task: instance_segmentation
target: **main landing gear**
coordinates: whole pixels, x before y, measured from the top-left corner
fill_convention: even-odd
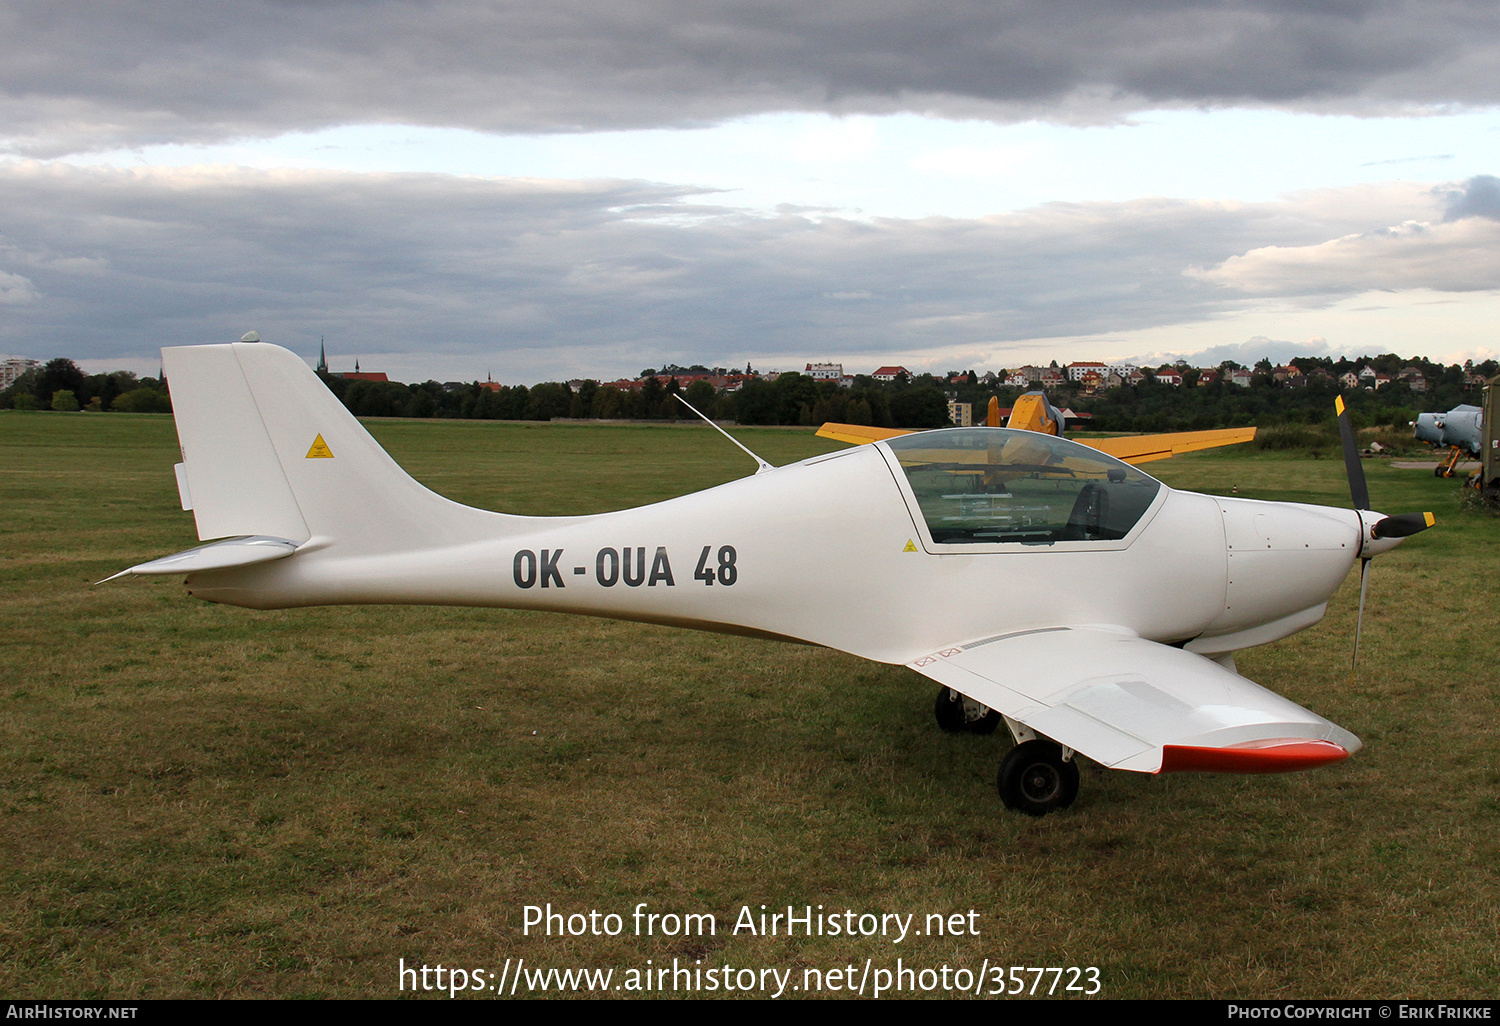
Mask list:
[[[1003,801],[1009,809],[1037,817],[1069,807],[1078,794],[1079,773],[1076,761],[1065,757],[1063,749],[1052,741],[1038,738],[1018,743],[1002,761],[997,778],[997,787]]]
[[[997,790],[1008,809],[1038,817],[1066,808],[1076,799],[1079,786],[1079,771],[1072,751],[1038,735],[1020,723],[1006,720],[1016,743],[1003,760],[997,778]],[[947,733],[966,732],[985,735],[994,733],[1004,717],[998,712],[945,686],[939,690],[934,707],[935,717],[940,728]]]
[[[938,725],[944,732],[951,733],[967,732],[983,735],[993,734],[1002,720],[1001,714],[946,686],[938,691],[934,711]]]

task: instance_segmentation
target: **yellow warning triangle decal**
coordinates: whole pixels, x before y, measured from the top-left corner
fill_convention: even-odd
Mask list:
[[[917,552],[918,550],[913,541],[909,539],[902,551],[905,552]]]
[[[333,454],[325,442],[320,432],[316,437],[306,456],[307,459],[320,458],[334,458]]]

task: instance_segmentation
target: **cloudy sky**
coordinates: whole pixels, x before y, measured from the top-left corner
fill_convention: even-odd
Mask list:
[[[360,363],[403,380],[610,378],[671,361],[790,369],[829,358],[858,373],[892,361],[917,369],[998,368],[1044,359],[1285,359],[1301,353],[1395,352],[1457,362],[1500,352],[1500,8],[1490,0],[680,0],[243,0],[215,5],[177,0],[0,0],[0,352],[155,374],[160,346],[236,339],[248,329],[313,359],[324,337],[335,369]]]

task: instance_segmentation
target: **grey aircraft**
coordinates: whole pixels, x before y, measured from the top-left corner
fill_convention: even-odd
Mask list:
[[[1421,413],[1415,423],[1415,437],[1439,448],[1449,448],[1448,458],[1433,471],[1437,477],[1453,477],[1458,462],[1464,457],[1483,457],[1483,409],[1470,405],[1460,405],[1447,412]]]

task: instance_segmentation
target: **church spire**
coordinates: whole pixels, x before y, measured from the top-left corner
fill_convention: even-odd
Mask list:
[[[320,357],[316,368],[318,373],[326,375],[328,371],[326,359],[326,354],[323,336],[320,336]]]

